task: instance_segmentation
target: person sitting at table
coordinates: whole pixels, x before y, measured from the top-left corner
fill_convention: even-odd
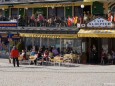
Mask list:
[[[42,62],[43,63],[44,61],[48,61],[49,59],[49,51],[47,50],[46,49],[43,55]]]
[[[53,48],[52,52],[54,56],[60,55],[59,54],[59,53],[57,49],[55,48]]]
[[[42,57],[43,59],[42,54],[42,52],[39,50],[37,54],[37,60],[40,61],[41,61],[40,66],[42,63]]]

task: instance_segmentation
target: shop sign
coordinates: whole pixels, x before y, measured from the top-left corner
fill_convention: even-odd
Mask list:
[[[17,21],[14,22],[10,21],[0,21],[0,27],[17,27],[18,23],[17,25]]]
[[[87,24],[87,27],[95,27],[97,28],[100,27],[98,28],[102,27],[106,27],[111,28],[113,25],[113,23],[102,18],[97,18]]]

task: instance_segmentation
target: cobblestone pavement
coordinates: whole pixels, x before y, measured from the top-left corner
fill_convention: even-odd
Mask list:
[[[76,64],[74,67],[73,64],[69,68],[68,66],[64,67],[54,66],[43,66],[25,65],[20,65],[20,67],[16,67],[14,68],[12,64],[9,64],[7,59],[0,59],[0,86],[115,86],[115,65],[108,65],[104,66],[100,65],[90,65]]]

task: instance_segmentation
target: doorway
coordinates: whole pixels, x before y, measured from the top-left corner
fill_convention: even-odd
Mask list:
[[[100,62],[101,58],[100,56],[101,56],[102,47],[102,43],[100,38],[88,38],[87,45],[87,51],[88,63],[94,64],[98,64]],[[94,52],[94,50],[95,50],[95,51]]]

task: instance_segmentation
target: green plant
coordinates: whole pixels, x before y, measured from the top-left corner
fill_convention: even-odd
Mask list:
[[[18,42],[16,46],[17,48],[20,52],[25,49],[25,46],[24,42],[20,41],[22,42]]]

